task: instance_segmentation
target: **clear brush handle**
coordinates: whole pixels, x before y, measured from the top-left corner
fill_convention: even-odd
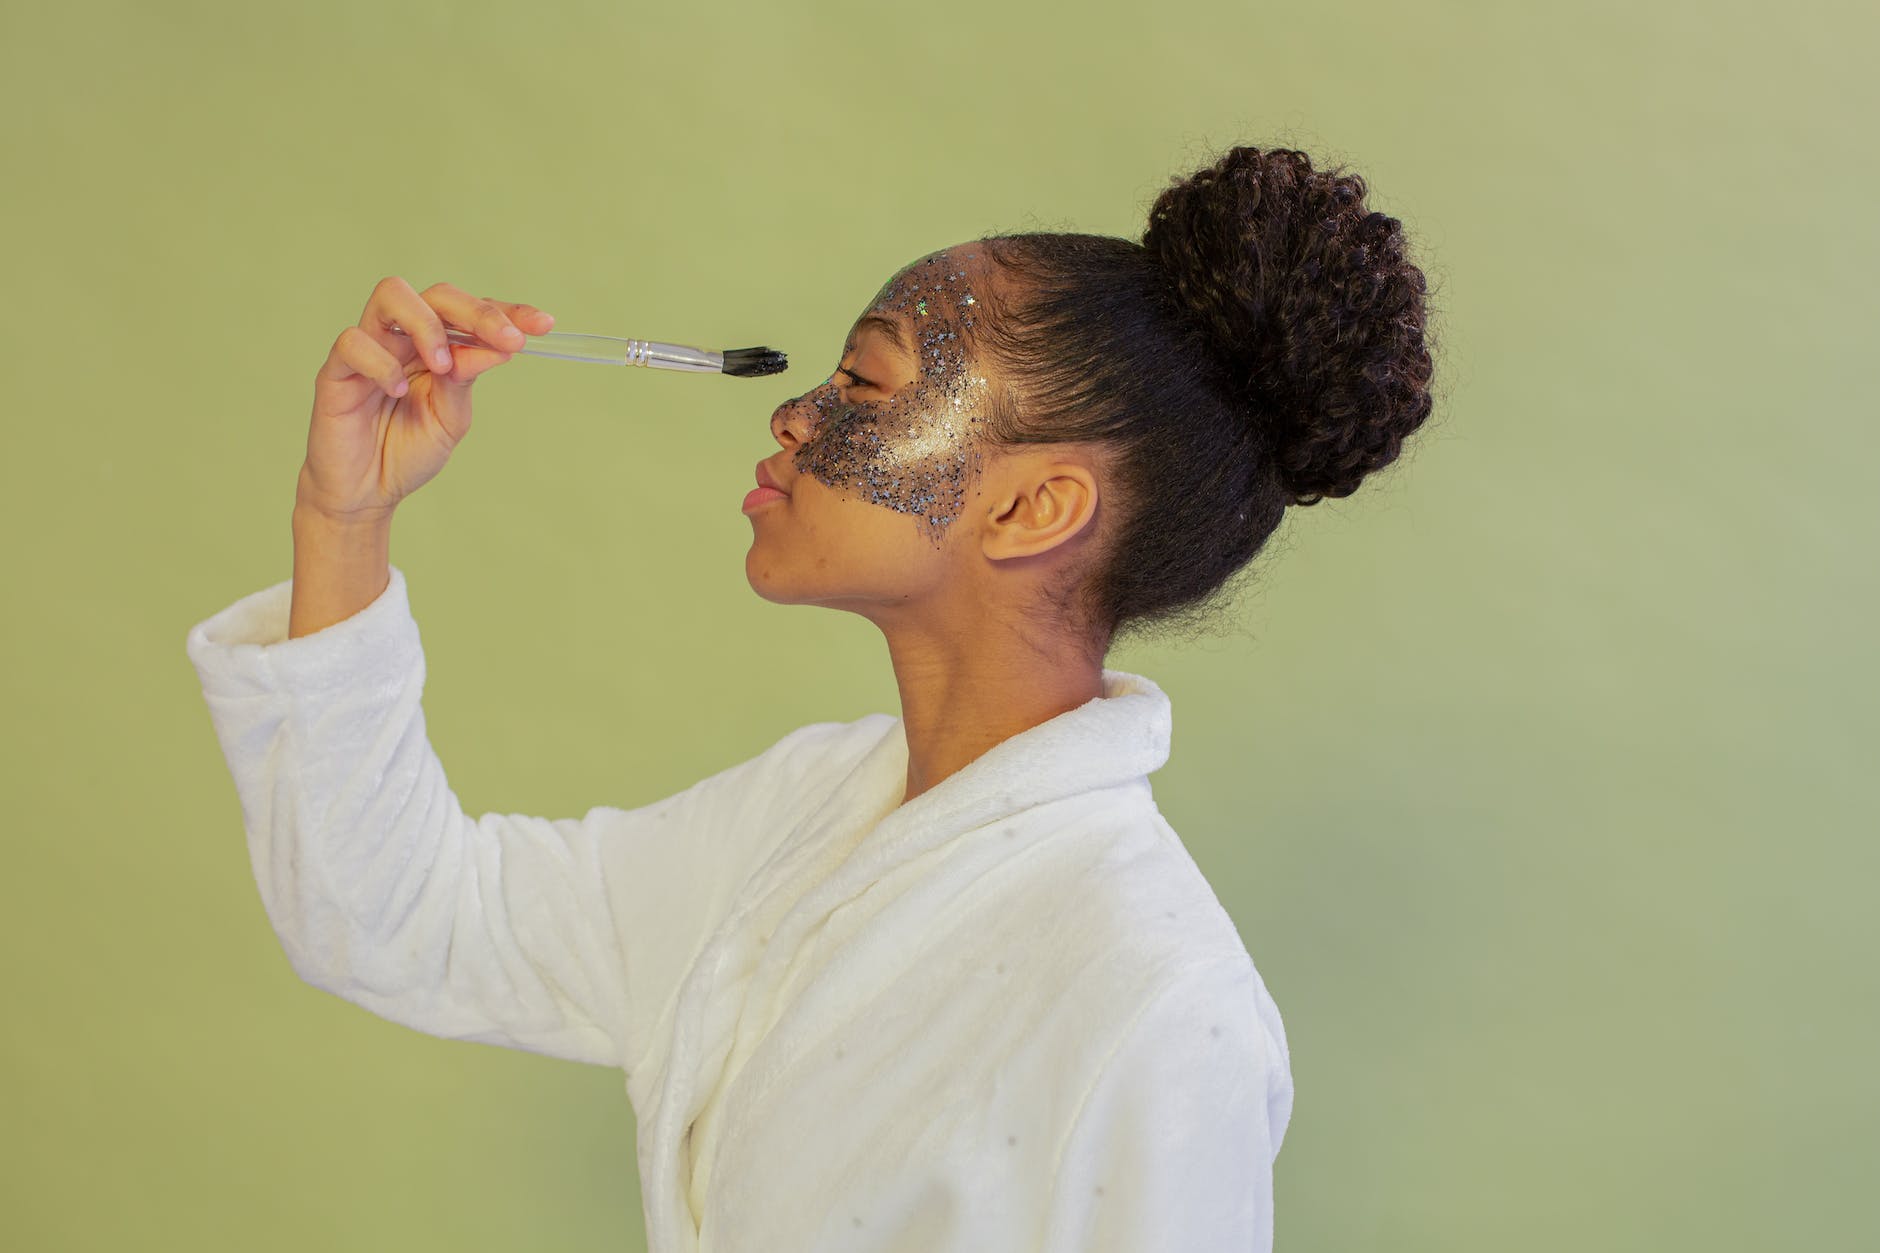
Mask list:
[[[611,365],[644,366],[694,372],[723,372],[724,354],[684,345],[595,335],[551,331],[540,334],[525,334],[524,346],[516,350],[519,354]],[[473,333],[447,328],[447,337],[452,343],[482,347],[492,347]]]

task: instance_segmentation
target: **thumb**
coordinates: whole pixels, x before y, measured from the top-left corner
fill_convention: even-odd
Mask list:
[[[485,372],[512,359],[515,354],[484,346],[452,343],[448,346],[453,360],[450,371],[434,376],[439,383],[464,390]]]

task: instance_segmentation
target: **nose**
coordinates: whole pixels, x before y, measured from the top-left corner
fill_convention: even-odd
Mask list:
[[[771,430],[773,437],[786,450],[794,449],[811,437],[815,426],[816,412],[808,394],[780,404],[773,413],[771,420]]]

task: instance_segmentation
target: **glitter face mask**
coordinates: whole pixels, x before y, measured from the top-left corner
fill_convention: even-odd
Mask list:
[[[914,264],[886,284],[866,312],[895,318],[909,333],[919,363],[915,379],[883,401],[844,402],[834,376],[793,403],[809,405],[813,417],[809,435],[794,455],[794,467],[831,487],[873,503],[916,516],[936,548],[965,507],[967,487],[984,465],[980,452],[988,381],[972,369],[962,333],[972,328],[979,306],[963,260],[949,249]]]

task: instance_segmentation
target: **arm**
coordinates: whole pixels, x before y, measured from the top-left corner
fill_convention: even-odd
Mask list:
[[[578,820],[463,813],[428,740],[420,702],[425,662],[401,571],[388,567],[385,590],[352,615],[300,638],[289,638],[291,583],[248,596],[190,630],[188,648],[240,800],[253,869],[264,907],[291,965],[303,980],[400,1024],[440,1037],[495,1044],[571,1060],[625,1067],[640,1061],[695,954],[728,910],[734,894],[788,818],[787,803],[807,791],[801,775],[819,756],[832,723],[801,728],[762,754],[654,804],[632,810],[597,807]]]
[[[300,638],[350,617],[378,598],[390,584],[389,559],[390,514],[368,515],[363,520],[347,522],[297,503],[292,514],[294,558],[288,638]]]
[[[582,820],[463,814],[427,741],[419,702],[425,666],[401,579],[389,564],[389,526],[394,507],[438,473],[471,426],[471,384],[523,344],[518,319],[540,328],[553,319],[529,306],[480,299],[442,282],[420,293],[392,275],[377,284],[357,325],[343,328],[316,374],[306,456],[296,486],[294,580],[249,597],[191,630],[187,646],[240,797],[258,888],[290,962],[306,981],[420,1031],[610,1065],[643,1058],[650,1025],[675,988],[761,824],[730,821],[748,764],[640,811],[593,810]],[[474,332],[475,344],[452,342],[451,327]]]

